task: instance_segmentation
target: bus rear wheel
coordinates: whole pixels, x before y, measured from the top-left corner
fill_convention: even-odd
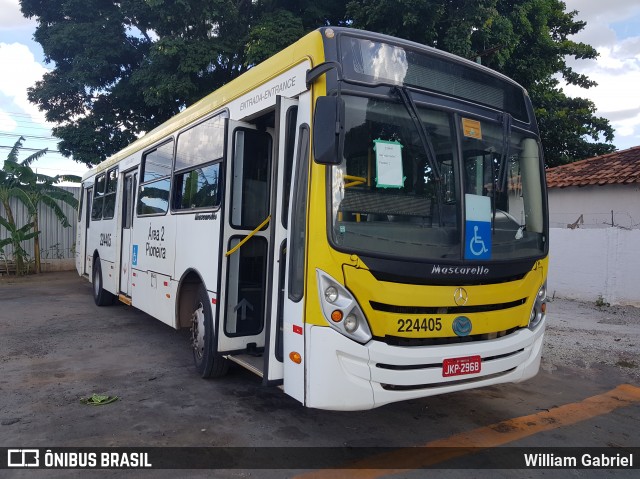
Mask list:
[[[108,291],[103,288],[103,279],[101,269],[101,265],[100,258],[96,257],[94,261],[93,268],[93,279],[92,277],[93,285],[93,295],[95,304],[99,306],[105,306],[113,304],[114,299],[114,295]]]
[[[201,284],[198,289],[192,310],[191,321],[191,340],[194,362],[197,371],[204,378],[211,378],[223,376],[227,373],[229,364],[227,359],[215,352],[215,338],[212,313],[208,294],[203,284]]]

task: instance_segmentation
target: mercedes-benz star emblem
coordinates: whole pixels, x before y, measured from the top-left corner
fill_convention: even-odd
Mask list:
[[[463,306],[467,303],[468,299],[468,294],[466,290],[464,288],[460,287],[455,290],[454,295],[454,300],[455,304],[459,306]]]

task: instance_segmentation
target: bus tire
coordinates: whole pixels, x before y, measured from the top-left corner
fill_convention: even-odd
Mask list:
[[[222,376],[226,374],[228,370],[229,364],[228,360],[215,352],[216,347],[215,340],[214,325],[209,296],[203,284],[199,284],[198,291],[192,308],[191,323],[191,340],[194,363],[197,371],[204,378],[213,378]]]
[[[96,257],[94,261],[93,268],[93,285],[93,295],[95,304],[99,306],[105,306],[113,304],[114,299],[114,295],[108,291],[103,288],[103,279],[101,269],[101,265],[100,258]]]

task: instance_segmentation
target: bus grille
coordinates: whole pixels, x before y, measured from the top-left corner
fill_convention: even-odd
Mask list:
[[[497,332],[473,335],[462,337],[453,337],[421,338],[409,338],[393,336],[388,335],[384,337],[376,337],[375,339],[391,346],[409,347],[422,346],[429,346],[455,344],[477,341],[483,341],[495,339],[510,335],[520,329],[518,326],[510,329]]]
[[[393,305],[372,301],[370,301],[370,305],[374,310],[383,312],[403,314],[468,314],[504,310],[517,307],[526,303],[527,297],[510,302],[470,306],[451,306],[447,307],[427,306],[401,306]]]

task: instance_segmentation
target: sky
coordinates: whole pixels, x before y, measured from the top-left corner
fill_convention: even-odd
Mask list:
[[[564,91],[570,96],[577,96],[591,99],[597,107],[597,115],[608,119],[615,131],[614,144],[618,150],[640,145],[640,17],[640,2],[636,0],[565,0],[568,11],[578,10],[578,19],[587,22],[586,29],[574,36],[572,40],[584,42],[596,48],[600,55],[597,60],[569,60],[569,64],[579,73],[584,73],[599,85],[588,90],[573,86],[565,86]],[[4,159],[9,150],[21,135],[25,137],[23,157],[31,153],[28,149],[49,148],[49,153],[32,165],[40,172],[48,175],[65,174],[82,175],[87,169],[84,165],[65,158],[57,151],[57,140],[51,136],[51,125],[46,123],[43,114],[27,100],[27,88],[34,85],[52,66],[44,63],[44,56],[41,46],[32,40],[36,24],[34,20],[25,19],[20,12],[18,0],[0,0],[0,160]]]

